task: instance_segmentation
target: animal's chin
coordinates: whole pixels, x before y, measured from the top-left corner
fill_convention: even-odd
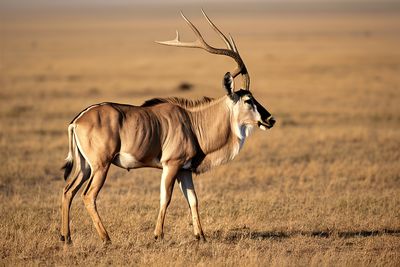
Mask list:
[[[244,124],[246,123],[242,124],[241,128],[240,128],[242,136],[248,137],[252,132],[253,130],[253,126],[255,125],[251,124]]]
[[[265,131],[266,130],[272,128],[272,125],[262,122],[259,121],[258,124],[258,126],[260,129]]]

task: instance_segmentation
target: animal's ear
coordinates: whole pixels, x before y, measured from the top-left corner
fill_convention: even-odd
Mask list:
[[[223,86],[229,95],[231,95],[234,91],[234,80],[230,72],[227,72],[224,76],[223,82]]]

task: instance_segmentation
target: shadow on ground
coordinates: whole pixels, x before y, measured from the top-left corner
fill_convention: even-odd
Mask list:
[[[247,227],[241,228],[235,228],[228,231],[224,233],[222,230],[217,230],[212,234],[211,238],[231,242],[237,241],[245,239],[259,240],[272,239],[281,239],[290,238],[299,236],[326,238],[333,237],[346,238],[369,237],[387,235],[400,236],[400,229],[391,229],[371,230],[349,231],[336,231],[332,230],[318,231],[254,231]]]

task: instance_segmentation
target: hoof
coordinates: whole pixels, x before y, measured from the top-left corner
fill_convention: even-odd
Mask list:
[[[65,244],[72,244],[72,241],[70,236],[64,237],[66,236],[60,235],[60,241],[65,242]]]
[[[195,237],[197,241],[199,241],[206,242],[206,238],[205,238],[204,234],[195,234]]]
[[[164,236],[163,232],[162,234],[158,235],[155,234],[154,237],[155,240],[163,240]]]
[[[69,236],[68,236],[65,241],[65,242],[67,245],[71,245],[72,243],[71,237]]]

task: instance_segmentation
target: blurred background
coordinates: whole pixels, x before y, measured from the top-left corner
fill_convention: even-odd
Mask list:
[[[0,264],[52,264],[56,265],[87,264],[119,265],[146,264],[176,264],[309,265],[399,265],[400,196],[400,1],[366,0],[174,1],[149,0],[85,1],[3,1],[0,5],[0,169]],[[148,98],[176,96],[194,99],[204,96],[217,98],[223,95],[222,78],[225,73],[234,69],[236,64],[230,59],[209,54],[202,50],[160,46],[153,41],[174,39],[176,28],[181,32],[181,41],[192,41],[195,37],[179,15],[180,9],[197,26],[210,44],[220,48],[224,45],[201,17],[201,7],[223,32],[232,34],[250,73],[252,94],[277,118],[277,125],[268,132],[255,131],[235,161],[195,178],[204,228],[210,243],[193,247],[186,204],[177,189],[167,215],[165,243],[153,243],[152,234],[158,207],[159,170],[143,169],[129,172],[111,167],[108,179],[99,197],[99,210],[114,243],[108,250],[102,250],[90,219],[78,196],[72,208],[72,234],[75,250],[64,250],[58,240],[60,198],[64,182],[60,168],[67,153],[67,126],[77,113],[92,104],[107,101],[139,105]]]

